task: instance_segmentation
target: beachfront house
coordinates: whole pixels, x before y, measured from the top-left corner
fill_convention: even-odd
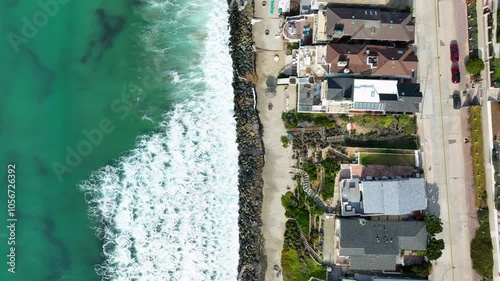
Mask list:
[[[328,77],[324,79],[311,77],[298,80],[298,112],[311,113],[363,114],[413,114],[420,111],[421,104],[423,96],[420,90],[419,84],[413,83],[400,83],[396,80],[366,79],[360,79],[348,77]]]
[[[426,250],[428,235],[424,222],[418,221],[384,221],[357,219],[340,218],[335,221],[336,227],[334,258],[336,265],[342,267],[347,267],[351,270],[356,271],[395,271],[398,264],[403,264],[404,260],[400,253],[405,252],[422,251]]]
[[[391,76],[399,78],[408,78],[413,77],[418,64],[418,59],[414,52],[406,47],[396,48],[392,48],[388,46],[366,45],[338,44],[328,44],[326,50],[326,61],[329,67],[328,72],[333,74],[336,73],[369,76]]]
[[[414,52],[406,47],[392,48],[387,46],[367,45],[337,44],[330,44],[326,45],[306,46],[300,46],[296,53],[297,59],[297,77],[318,77],[346,75],[353,76],[361,76],[365,77],[369,76],[378,77],[390,76],[396,78],[413,78],[418,64],[418,60]]]
[[[342,216],[401,216],[408,215],[416,211],[420,211],[427,208],[427,200],[425,188],[425,180],[421,178],[396,179],[375,181],[369,180],[354,179],[342,179],[339,185],[341,189],[341,212]]]
[[[360,43],[380,41],[386,42],[409,43],[413,42],[415,37],[415,23],[412,14],[403,12],[390,12],[377,9],[362,7],[337,7],[327,6],[317,12],[314,22],[314,27],[313,44],[334,42],[345,43]]]

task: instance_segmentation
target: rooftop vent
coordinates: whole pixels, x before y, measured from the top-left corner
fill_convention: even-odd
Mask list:
[[[337,62],[337,66],[341,67],[342,66],[347,66],[348,62],[347,60],[340,60]]]

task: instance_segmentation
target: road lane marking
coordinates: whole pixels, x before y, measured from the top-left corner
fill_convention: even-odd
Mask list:
[[[442,130],[442,144],[443,148],[444,168],[445,181],[446,195],[448,216],[449,238],[450,243],[449,243],[451,258],[451,264],[452,280],[455,280],[454,267],[453,247],[452,244],[453,244],[451,232],[452,232],[451,224],[450,207],[449,201],[448,182],[446,155],[445,139],[444,130],[443,102],[442,88],[441,83],[441,75],[440,64],[439,61],[437,65],[438,69],[438,82],[439,86],[440,106],[440,115]],[[439,48],[438,27],[438,1],[436,1],[434,6],[435,18],[435,29],[436,45],[437,57],[440,58],[439,52]]]

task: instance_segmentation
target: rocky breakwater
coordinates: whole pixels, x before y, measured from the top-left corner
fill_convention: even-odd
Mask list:
[[[235,118],[237,122],[237,138],[239,153],[239,240],[240,244],[239,253],[238,280],[247,281],[264,280],[266,263],[263,248],[263,237],[261,231],[262,222],[261,217],[263,181],[261,175],[264,164],[264,151],[262,139],[262,128],[255,105],[254,85],[249,77],[254,77],[253,47],[251,17],[252,13],[250,6],[243,9],[234,3],[229,8],[231,35],[230,44],[233,63],[233,81],[235,108]]]

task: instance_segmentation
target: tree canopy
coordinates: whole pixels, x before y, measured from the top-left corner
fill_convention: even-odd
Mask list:
[[[444,250],[445,246],[444,241],[441,239],[436,239],[433,237],[429,239],[427,247],[427,256],[429,260],[436,260],[442,256],[442,250]]]
[[[419,265],[415,265],[411,267],[411,271],[412,271],[418,276],[423,278],[427,278],[430,274],[432,270],[432,264],[428,262],[425,262]]]
[[[466,65],[466,70],[469,74],[474,75],[476,75],[480,73],[485,67],[484,61],[478,58],[473,58],[469,60]]]
[[[428,215],[424,217],[424,221],[426,225],[427,232],[432,235],[434,236],[434,235],[442,232],[443,228],[442,226],[443,224],[440,218],[433,215]]]

